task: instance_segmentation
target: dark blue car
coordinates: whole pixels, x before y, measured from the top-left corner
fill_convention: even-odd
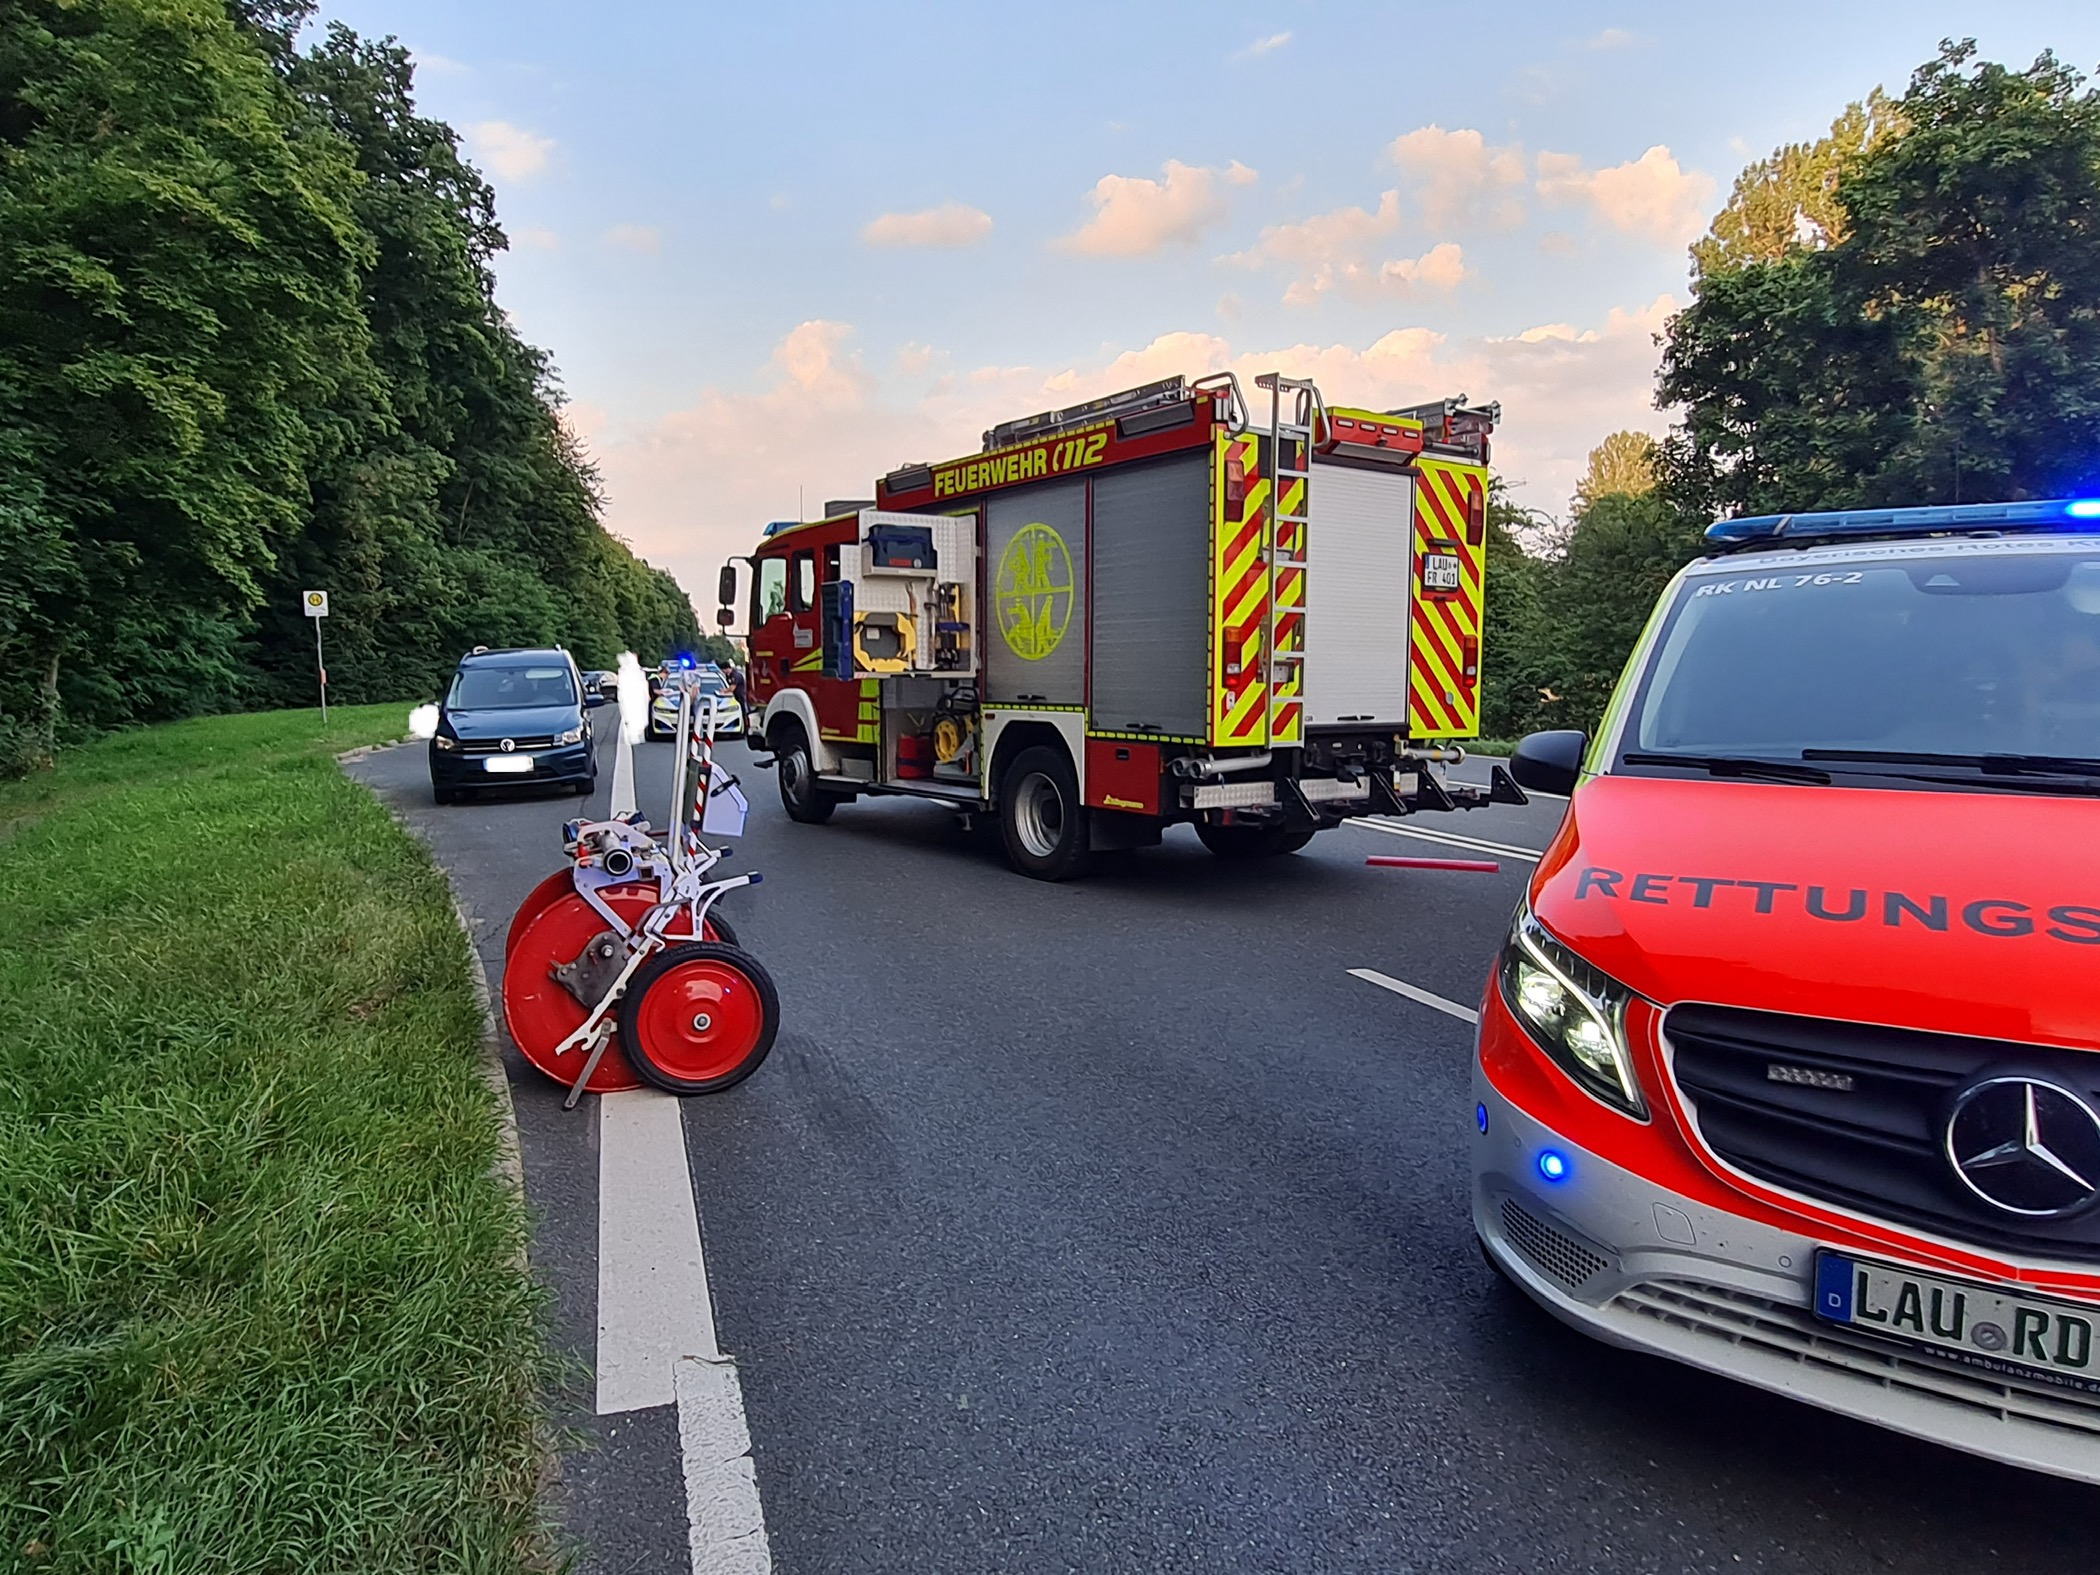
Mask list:
[[[597,766],[589,710],[605,703],[603,692],[585,684],[570,654],[559,648],[491,650],[480,648],[462,659],[441,702],[437,726],[428,750],[435,802],[448,805],[476,788],[533,784],[556,784],[587,795],[595,785]]]

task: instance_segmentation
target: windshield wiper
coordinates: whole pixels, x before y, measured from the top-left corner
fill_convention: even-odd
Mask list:
[[[1666,765],[1703,769],[1715,777],[1735,777],[1828,786],[1832,781],[1832,773],[1812,766],[1752,757],[1698,755],[1672,752],[1629,752],[1622,757],[1624,763],[1632,765]]]
[[[1817,749],[1803,749],[1802,759],[1813,760],[1971,768],[1989,776],[2060,776],[2079,777],[2100,776],[2100,759],[2032,754],[1977,753],[1973,754],[1922,752]]]

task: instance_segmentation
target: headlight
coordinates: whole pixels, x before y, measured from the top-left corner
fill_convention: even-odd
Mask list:
[[[457,751],[460,746],[456,737],[438,733],[433,735],[432,742],[434,748],[441,751]]]
[[[580,726],[559,733],[555,739],[555,744],[559,746],[576,744],[581,742],[583,735],[582,727]]]
[[[1501,958],[1500,977],[1505,997],[1515,1014],[1543,1049],[1590,1093],[1632,1115],[1645,1118],[1646,1110],[1632,1067],[1625,1029],[1625,1012],[1634,992],[1593,967],[1551,936],[1536,919],[1527,905],[1520,909]]]

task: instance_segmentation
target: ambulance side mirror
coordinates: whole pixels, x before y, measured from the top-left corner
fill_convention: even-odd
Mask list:
[[[1521,739],[1515,748],[1510,764],[1510,772],[1518,784],[1525,789],[1563,796],[1571,795],[1578,782],[1588,743],[1586,735],[1577,729],[1533,732]]]

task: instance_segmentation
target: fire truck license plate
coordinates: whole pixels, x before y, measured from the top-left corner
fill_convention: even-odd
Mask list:
[[[1973,1282],[1949,1280],[1829,1251],[1817,1252],[1815,1311],[1820,1318],[1863,1332],[1924,1346],[1970,1365],[2004,1374],[2027,1376],[2059,1386],[2100,1392],[2100,1351],[2095,1350],[2095,1330],[2100,1324],[2100,1306],[2086,1307]]]
[[[1431,553],[1424,556],[1423,565],[1423,585],[1430,590],[1455,591],[1461,588],[1460,560],[1456,555]]]

